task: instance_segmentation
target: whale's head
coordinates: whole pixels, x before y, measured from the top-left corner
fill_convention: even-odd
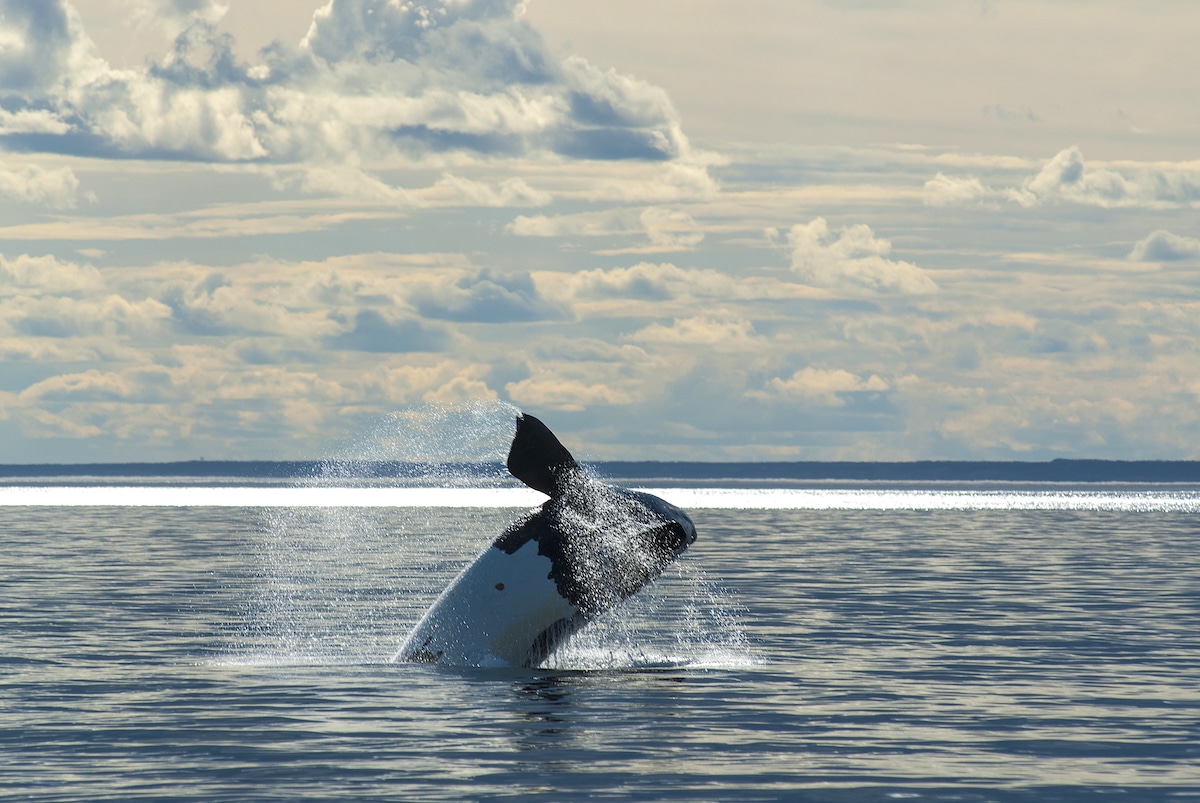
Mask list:
[[[517,418],[517,431],[506,463],[512,475],[551,497],[538,511],[509,528],[496,542],[496,546],[509,553],[531,539],[539,542],[539,553],[551,558],[553,565],[551,575],[564,595],[587,617],[606,611],[651,581],[696,540],[696,528],[687,513],[653,494],[616,487],[589,477],[548,428],[533,416],[523,414]]]
[[[670,538],[664,536],[664,547],[669,546],[675,550],[675,554],[679,554],[696,540],[697,535],[695,527],[690,517],[685,511],[658,497],[645,492],[633,491],[625,491],[642,505],[655,517],[671,530]],[[678,527],[669,527],[673,524]]]

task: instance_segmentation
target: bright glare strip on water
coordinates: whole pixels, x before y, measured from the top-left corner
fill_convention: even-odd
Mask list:
[[[161,507],[355,507],[364,508],[387,507],[460,507],[477,508],[534,507],[545,500],[545,496],[526,488],[445,488],[241,487],[155,486],[57,486],[29,487],[9,486],[0,488],[0,506],[138,506]]]
[[[1124,511],[1200,511],[1200,491],[984,491],[962,490],[730,489],[705,489],[656,489],[652,492],[685,509],[856,510],[1071,510]]]
[[[544,495],[526,488],[486,488],[404,487],[398,488],[294,487],[114,486],[0,486],[0,506],[289,507],[326,507],[367,508],[384,507],[533,508],[545,501]],[[910,490],[647,488],[650,492],[684,509],[841,510],[1013,510],[1200,511],[1200,491],[1104,491]]]

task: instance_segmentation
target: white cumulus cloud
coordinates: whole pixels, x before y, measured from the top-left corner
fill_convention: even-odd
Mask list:
[[[98,53],[69,0],[4,0],[0,28],[0,93],[7,99],[0,121],[0,139],[27,151],[197,160],[290,162],[315,159],[352,162],[357,158],[419,157],[447,152],[489,157],[544,155],[591,160],[687,161],[689,146],[672,103],[661,88],[577,58],[555,59],[535,29],[523,19],[520,0],[330,0],[314,14],[308,33],[296,46],[273,44],[251,65],[235,57],[230,37],[215,28],[227,6],[208,0],[143,0],[139,13],[175,36],[169,53],[140,70],[114,70]]]
[[[1200,239],[1177,235],[1165,230],[1157,230],[1135,244],[1128,257],[1132,261],[1146,261],[1161,262],[1200,259]]]
[[[1078,147],[1072,146],[1059,152],[1035,174],[1025,179],[1019,186],[997,187],[986,185],[976,176],[956,177],[940,173],[925,183],[926,203],[933,206],[969,205],[1006,201],[1028,208],[1057,203],[1066,203],[1107,208],[1135,207],[1154,208],[1186,207],[1200,205],[1200,172],[1148,166],[1126,172],[1089,165]]]
[[[565,293],[572,299],[634,299],[650,301],[663,301],[675,298],[702,297],[727,299],[736,295],[739,283],[733,278],[713,270],[682,268],[670,263],[641,262],[629,267],[585,270],[572,274],[565,283]]]
[[[677,318],[669,325],[654,322],[629,336],[629,340],[643,343],[673,346],[686,345],[699,345],[718,349],[739,349],[747,347],[756,337],[752,321],[730,316],[716,315],[701,315],[687,318]]]
[[[10,258],[0,253],[0,297],[12,294],[18,288],[26,295],[39,295],[43,294],[66,295],[99,290],[105,285],[100,274],[92,265],[61,261],[51,256],[34,256],[23,254]]]
[[[875,236],[868,225],[856,224],[842,229],[835,235],[824,218],[818,217],[809,223],[793,225],[786,236],[791,250],[792,270],[808,284],[842,290],[868,290],[885,293],[920,294],[936,292],[937,286],[924,270],[911,263],[887,259],[892,247],[890,241]]]
[[[773,378],[762,391],[747,391],[750,398],[771,399],[807,399],[832,408],[845,405],[844,393],[880,392],[890,390],[889,384],[883,379],[873,374],[866,378],[842,369],[826,369],[807,367],[797,371],[789,378]]]
[[[7,198],[34,205],[42,205],[58,209],[68,209],[76,206],[79,194],[79,182],[73,171],[67,167],[48,169],[35,164],[26,165],[18,169],[12,169],[0,162],[0,198]]]

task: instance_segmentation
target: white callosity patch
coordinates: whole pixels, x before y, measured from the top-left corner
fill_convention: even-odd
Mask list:
[[[579,613],[578,609],[562,597],[550,576],[552,567],[551,559],[538,554],[538,543],[531,540],[511,555],[491,545],[451,583],[412,631],[397,655],[398,659],[435,662],[463,666],[523,666],[528,659],[531,647],[541,633],[562,619],[570,619]]]

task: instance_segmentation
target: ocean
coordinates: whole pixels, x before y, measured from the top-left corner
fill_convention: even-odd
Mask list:
[[[452,668],[391,662],[407,631],[452,577],[538,495],[502,484],[428,483],[396,489],[390,480],[312,483],[283,478],[58,476],[0,480],[0,793],[5,800],[421,800],[1174,801],[1200,800],[1200,485],[1185,483],[972,482],[729,478],[655,485],[655,493],[691,511],[700,538],[658,582],[583,631],[541,669]]]

